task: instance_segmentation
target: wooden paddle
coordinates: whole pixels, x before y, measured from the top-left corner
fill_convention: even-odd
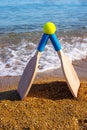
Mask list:
[[[19,94],[21,99],[24,99],[27,95],[30,89],[36,74],[36,72],[38,68],[38,63],[41,56],[41,54],[44,50],[46,44],[49,37],[48,35],[44,34],[43,34],[42,38],[38,46],[36,53],[31,59],[28,63],[24,71],[19,83],[18,88],[17,90]]]
[[[76,99],[77,97],[78,90],[80,86],[80,82],[75,70],[74,69],[74,68],[68,57],[64,54],[61,48],[61,46],[55,34],[53,34],[49,36],[52,43],[55,49],[56,50],[59,57],[61,61],[61,63],[62,69],[66,79],[68,85],[71,92]]]

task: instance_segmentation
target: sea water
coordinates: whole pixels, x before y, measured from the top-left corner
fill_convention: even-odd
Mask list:
[[[36,51],[42,35],[43,33],[43,26],[46,22],[50,21],[55,23],[57,28],[57,30],[56,34],[62,46],[63,51],[72,61],[84,59],[87,57],[87,0],[74,0],[76,1],[70,0],[48,0],[50,1],[44,0],[36,0],[32,1],[26,0],[14,0],[16,1],[8,0],[0,0],[0,76],[14,76],[21,75],[26,65],[29,61]],[[46,71],[51,69],[55,69],[60,67],[60,61],[50,41],[51,40],[49,40],[43,53],[39,63],[38,71],[41,72]]]

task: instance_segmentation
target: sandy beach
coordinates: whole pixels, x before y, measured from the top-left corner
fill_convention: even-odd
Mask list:
[[[35,79],[31,89],[27,97],[22,101],[21,101],[19,96],[16,90],[20,79],[20,77],[1,77],[0,80],[0,130],[86,130],[87,128],[87,61],[86,59],[81,61],[77,61],[73,63],[76,70],[79,76],[81,83],[78,94],[78,98],[74,99],[66,83],[61,69],[49,71],[51,72],[38,73]]]

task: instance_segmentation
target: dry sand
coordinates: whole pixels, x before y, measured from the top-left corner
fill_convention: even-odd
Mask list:
[[[37,75],[30,91],[27,97],[22,101],[21,101],[19,96],[16,90],[20,79],[20,77],[1,77],[0,80],[0,130],[87,130],[87,60],[82,60],[79,65],[79,61],[73,63],[78,74],[81,82],[80,88],[78,94],[78,98],[76,99],[75,100],[68,88],[62,73],[61,69],[51,71],[37,74]]]

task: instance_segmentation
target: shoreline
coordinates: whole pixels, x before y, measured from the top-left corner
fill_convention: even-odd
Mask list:
[[[0,39],[0,43],[1,51],[0,55],[1,55],[0,59],[1,63],[0,76],[4,76],[9,74],[11,76],[21,75],[23,71],[23,70],[27,63],[34,54],[35,50],[36,49],[38,45],[37,45],[40,41],[42,35],[41,33],[37,33],[33,32],[35,33],[23,34],[9,34],[5,36],[1,36]],[[65,53],[73,60],[75,60],[81,58],[86,58],[86,51],[85,49],[87,45],[87,34],[81,33],[83,34],[79,34],[82,32],[77,33],[71,32],[72,33],[67,32],[63,34],[57,32],[57,35],[60,42],[61,43]],[[39,67],[38,72],[44,71],[48,69],[55,68],[56,66],[56,68],[60,66],[60,62],[57,56],[56,57],[56,52],[54,52],[54,50],[51,45],[50,40],[48,40],[48,45],[44,52],[45,52],[42,56],[39,63]],[[25,53],[22,53],[23,52]]]

